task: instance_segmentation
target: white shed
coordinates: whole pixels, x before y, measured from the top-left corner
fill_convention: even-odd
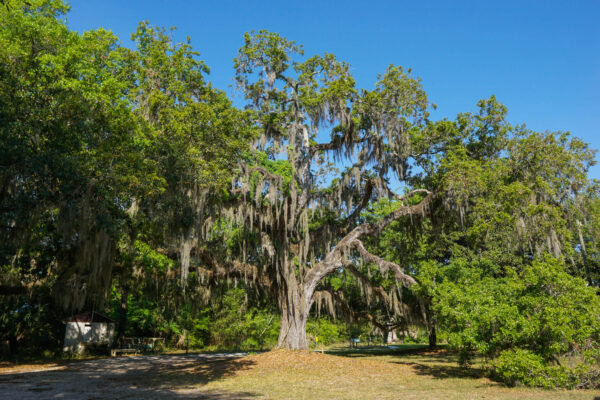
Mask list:
[[[86,346],[92,345],[105,345],[111,347],[115,333],[116,321],[97,312],[92,311],[79,314],[66,321],[65,335],[63,348],[63,352],[82,353]]]

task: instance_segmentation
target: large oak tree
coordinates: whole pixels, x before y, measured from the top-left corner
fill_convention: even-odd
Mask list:
[[[360,260],[376,265],[384,275],[391,271],[397,282],[409,286],[417,282],[400,267],[369,252],[362,241],[366,238],[378,236],[390,223],[403,217],[425,215],[434,195],[425,189],[406,190],[402,198],[390,189],[390,181],[396,186],[408,178],[413,148],[411,143],[425,125],[429,103],[419,81],[399,67],[389,66],[372,91],[357,88],[348,65],[330,54],[301,59],[303,53],[300,47],[276,34],[262,31],[255,34],[248,34],[235,62],[238,84],[255,116],[255,122],[261,135],[233,183],[222,213],[204,224],[203,239],[210,246],[198,248],[198,255],[209,268],[204,274],[215,280],[229,276],[245,277],[246,281],[263,287],[276,298],[281,313],[280,348],[307,349],[306,322],[315,301],[333,306],[343,298],[325,284],[325,277],[343,268],[353,268]],[[401,198],[399,206],[377,222],[367,223],[360,215],[372,202],[381,198]],[[216,253],[225,234],[230,245]]]

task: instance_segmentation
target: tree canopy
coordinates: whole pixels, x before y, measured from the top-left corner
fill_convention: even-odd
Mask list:
[[[390,65],[369,89],[358,87],[349,64],[330,54],[305,56],[302,46],[271,31],[248,32],[234,61],[235,81],[245,103],[243,110],[234,106],[227,94],[208,83],[209,69],[190,42],[174,43],[171,32],[142,21],[132,36],[132,49],[122,45],[114,34],[101,28],[81,34],[68,29],[65,17],[69,7],[60,0],[7,0],[0,3],[0,298],[0,333],[13,344],[43,348],[60,339],[58,320],[85,309],[109,310],[120,319],[120,335],[133,331],[165,335],[180,345],[186,336],[198,346],[211,342],[237,347],[241,341],[258,346],[278,335],[277,347],[306,350],[311,344],[307,329],[332,338],[343,328],[318,316],[323,312],[351,324],[366,326],[382,335],[415,327],[425,331],[433,347],[441,336],[467,366],[476,353],[490,359],[494,374],[509,384],[523,383],[536,386],[591,387],[597,384],[600,355],[600,310],[597,289],[600,283],[600,199],[597,182],[587,177],[596,152],[568,132],[536,132],[507,122],[507,108],[493,96],[478,102],[476,111],[458,114],[454,119],[433,120],[429,112],[434,107],[412,70]]]

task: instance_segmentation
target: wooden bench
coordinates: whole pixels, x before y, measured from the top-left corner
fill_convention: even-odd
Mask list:
[[[138,351],[137,349],[127,348],[125,349],[111,349],[110,351],[111,357],[115,357],[116,355],[120,353],[124,354],[131,353],[137,353]]]

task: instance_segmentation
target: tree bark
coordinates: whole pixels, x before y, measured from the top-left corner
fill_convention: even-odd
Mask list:
[[[429,327],[429,335],[428,340],[429,338],[429,348],[433,348],[437,347],[437,331],[435,325],[433,325]]]
[[[291,308],[282,312],[281,319],[280,333],[277,347],[280,348],[295,350],[308,350],[308,345],[306,333],[306,324],[308,315],[301,313],[292,311],[298,309],[294,308]]]
[[[386,345],[388,344],[389,330],[387,328],[382,331],[383,340],[382,340],[384,345]]]
[[[127,288],[123,288],[121,294],[121,299],[119,313],[119,319],[117,339],[121,339],[125,335],[125,331],[127,323],[128,298],[128,292]]]
[[[280,307],[281,317],[280,331],[277,348],[297,350],[308,350],[308,345],[306,331],[306,325],[310,310],[311,300],[306,298],[306,291],[298,284],[294,272],[290,271],[282,282],[278,292],[278,302]]]

